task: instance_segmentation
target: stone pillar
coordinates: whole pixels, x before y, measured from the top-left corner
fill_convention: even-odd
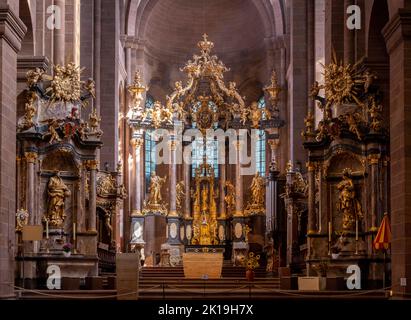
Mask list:
[[[35,185],[34,181],[35,177],[35,167],[36,161],[38,157],[38,154],[33,152],[26,152],[25,155],[26,160],[27,164],[27,200],[27,209],[29,213],[30,217],[29,220],[29,224],[31,225],[35,224],[35,214],[34,210],[35,206]]]
[[[309,46],[307,38],[307,0],[293,0],[290,4],[290,58],[293,63],[287,73],[288,91],[289,97],[287,105],[288,115],[288,133],[289,138],[288,149],[289,155],[287,157],[295,163],[305,163],[307,154],[303,146],[303,140],[300,134],[304,128],[304,118],[307,113],[308,89],[312,84],[308,83],[308,69],[307,57]]]
[[[355,29],[353,30],[348,29],[344,22],[344,62],[347,64],[351,64],[355,63],[355,33],[356,33]],[[346,13],[348,7],[354,4],[354,0],[344,0],[344,13]]]
[[[173,217],[177,217],[178,215],[176,209],[176,196],[177,174],[176,154],[177,148],[177,143],[174,139],[174,137],[170,137],[170,159],[169,172],[170,178],[169,183],[170,181],[170,186],[169,211],[168,216]]]
[[[185,195],[184,212],[184,216],[186,220],[191,218],[191,191],[190,187],[191,175],[191,165],[188,163],[183,159],[183,172],[185,188]]]
[[[292,267],[294,260],[294,249],[295,241],[297,241],[298,233],[297,227],[298,225],[297,216],[294,211],[295,211],[294,205],[295,207],[294,199],[288,195],[285,199],[285,203],[287,210],[287,242],[286,263],[287,267]],[[286,178],[287,180],[287,185],[290,186],[293,184],[295,173],[291,171],[289,171]]]
[[[167,242],[170,246],[170,262],[172,266],[177,265],[181,263],[182,255],[184,248],[182,245],[182,240],[180,236],[180,228],[181,222],[176,210],[176,196],[177,174],[177,166],[176,162],[177,150],[177,142],[174,136],[171,136],[169,141],[170,145],[170,169],[169,173],[170,177],[170,193],[169,204],[170,202],[169,212],[167,216],[167,233],[166,233],[168,237]]]
[[[242,146],[240,141],[237,141],[235,145],[236,153],[237,153],[236,157],[235,172],[235,189],[236,187],[235,194],[236,198],[235,207],[235,211],[234,215],[240,217],[244,216],[243,207],[243,177],[241,174],[241,170],[240,155]]]
[[[138,216],[142,215],[142,189],[141,160],[142,148],[144,141],[143,136],[139,136],[132,139],[131,144],[133,148],[133,172],[134,170],[133,179],[133,184],[134,188],[133,189],[134,193],[133,202],[132,216]]]
[[[53,31],[54,37],[53,62],[53,64],[57,64],[64,65],[65,63],[65,0],[54,0],[54,5],[56,6],[60,9],[61,17],[61,28],[59,29],[55,28]]]
[[[411,130],[409,124],[411,120],[411,93],[410,89],[411,77],[411,28],[411,9],[399,9],[382,31],[385,38],[390,59],[390,130],[391,188],[391,218],[392,238],[391,249],[392,289],[395,297],[405,297],[411,295],[411,254],[405,250],[411,247],[411,203],[410,183],[411,171]],[[406,285],[401,285],[401,279],[406,279]]]
[[[275,232],[277,229],[277,209],[278,177],[279,173],[278,164],[278,155],[279,139],[268,139],[267,143],[270,147],[270,159],[271,157],[269,170],[268,183],[266,189],[266,211],[267,209],[266,218],[266,232]]]
[[[371,154],[368,158],[371,169],[371,206],[371,224],[370,231],[375,232],[378,230],[378,223],[377,219],[378,215],[378,209],[379,187],[379,183],[378,170],[380,155],[378,154]]]
[[[308,228],[307,232],[309,236],[316,233],[318,229],[317,228],[316,214],[315,205],[315,165],[312,161],[307,163],[308,175]]]
[[[21,47],[21,42],[26,32],[26,28],[23,23],[18,17],[19,1],[12,1],[0,0],[0,73],[0,129],[2,138],[0,142],[0,234],[0,298],[14,298],[14,263],[15,241],[15,216],[16,208],[15,197],[16,189],[15,185],[16,181],[16,92],[17,66],[17,53]]]
[[[101,49],[98,57],[100,63],[94,67],[99,68],[100,92],[99,109],[102,120],[101,127],[104,133],[102,137],[103,145],[100,152],[100,160],[101,164],[104,168],[106,162],[109,166],[110,170],[114,170],[118,162],[118,148],[119,136],[118,132],[119,106],[119,102],[120,64],[120,38],[120,13],[119,11],[120,1],[102,0],[96,0],[95,5],[96,14],[101,13],[101,35],[96,34],[95,42],[101,36]],[[97,12],[97,7],[99,2],[101,2],[101,11]],[[100,30],[96,27],[96,33]]]
[[[97,232],[96,227],[96,181],[96,172],[99,164],[97,160],[92,160],[88,161],[88,167],[90,171],[89,195],[89,209],[88,230],[90,232]]]
[[[278,179],[280,172],[276,167],[272,166],[270,168],[268,179],[268,191],[266,200],[267,202],[267,209],[266,218],[267,216],[266,225],[266,229],[267,233],[272,233],[274,236],[278,229],[278,205],[277,201],[278,197]]]

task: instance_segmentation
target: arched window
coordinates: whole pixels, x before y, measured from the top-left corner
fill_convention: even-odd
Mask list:
[[[258,172],[263,176],[265,176],[266,172],[266,134],[264,130],[257,130],[258,139],[257,142],[256,149],[255,147],[256,171]],[[258,107],[261,109],[265,108],[265,100],[263,95],[259,100],[258,103]]]
[[[152,172],[155,171],[156,167],[155,160],[155,153],[156,143],[153,136],[152,131],[153,130],[147,130],[144,137],[145,139],[145,172],[146,188],[146,192],[148,192],[148,190],[150,183],[150,177]],[[146,109],[152,108],[154,104],[154,100],[152,96],[148,95],[146,96],[145,107]]]

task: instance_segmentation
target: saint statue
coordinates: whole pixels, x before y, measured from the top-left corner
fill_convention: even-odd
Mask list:
[[[61,178],[59,172],[55,172],[54,176],[51,177],[47,185],[48,202],[47,217],[51,226],[60,227],[62,226],[65,218],[66,217],[64,209],[65,203],[65,198],[71,195],[70,191]]]
[[[202,195],[201,198],[202,202],[201,209],[202,212],[206,212],[208,209],[208,188],[206,187],[202,189],[201,194]]]
[[[252,123],[253,128],[257,128],[259,127],[259,123],[262,118],[262,110],[258,108],[258,104],[257,102],[253,102],[251,105],[251,107],[250,116],[249,116]]]
[[[264,179],[260,176],[258,172],[257,172],[253,178],[250,189],[251,189],[251,203],[255,205],[262,206],[264,206],[265,192],[265,184]]]
[[[202,220],[200,228],[200,245],[211,245],[211,236],[210,225],[207,220],[206,216],[203,214]]]
[[[226,181],[225,183],[226,191],[226,195],[224,198],[224,200],[227,205],[228,211],[231,212],[235,206],[235,188],[233,184],[229,181]]]
[[[165,183],[167,177],[161,178],[157,176],[155,171],[151,172],[151,177],[149,189],[149,200],[148,204],[151,205],[159,205],[162,203],[161,188],[164,183]]]
[[[342,181],[338,183],[337,188],[339,191],[339,201],[337,205],[337,209],[339,210],[342,215],[342,223],[344,231],[354,231],[357,218],[362,220],[363,216],[362,208],[360,202],[356,198],[354,185],[353,181],[350,177],[348,169],[344,169],[342,179]]]
[[[181,211],[183,207],[185,192],[185,185],[183,181],[181,181],[177,184],[176,189],[176,207],[178,211]]]
[[[199,215],[200,213],[200,198],[199,187],[196,187],[196,190],[191,190],[191,196],[194,200],[193,207],[193,211],[194,215]]]

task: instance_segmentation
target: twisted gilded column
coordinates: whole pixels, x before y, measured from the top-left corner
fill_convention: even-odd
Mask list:
[[[143,138],[139,136],[132,139],[131,141],[131,145],[133,149],[133,172],[134,170],[133,179],[134,195],[133,199],[132,212],[132,216],[138,216],[142,214],[142,207],[141,209],[142,201],[142,180],[141,175],[142,171],[141,166],[142,147],[144,142]]]
[[[35,191],[34,181],[35,177],[35,164],[38,157],[38,154],[33,152],[27,152],[25,153],[25,157],[27,164],[27,208],[29,215],[29,222],[31,225],[34,224],[34,219],[35,215],[34,213]]]
[[[169,211],[168,216],[175,217],[179,216],[178,215],[176,209],[176,196],[177,174],[176,153],[177,146],[177,142],[173,139],[175,138],[171,138],[170,145],[169,144],[170,150],[170,186],[169,190],[170,192],[169,207]]]
[[[87,161],[87,166],[90,172],[89,194],[89,215],[88,232],[97,232],[96,227],[96,175],[99,162],[96,160],[91,160]]]

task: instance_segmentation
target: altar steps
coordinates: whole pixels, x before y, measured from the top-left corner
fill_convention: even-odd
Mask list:
[[[141,277],[144,278],[167,277],[178,278],[184,278],[184,271],[182,266],[176,267],[143,267]],[[241,267],[236,267],[225,265],[224,264],[222,272],[222,278],[245,278],[245,268]],[[264,270],[266,269],[262,267],[255,269],[255,278],[265,278],[271,276]]]
[[[279,279],[256,279],[251,283],[247,282],[244,278],[238,279],[212,279],[206,280],[184,279],[167,278],[145,279],[140,279],[140,289],[139,296],[141,300],[164,299],[220,299],[218,300],[235,299],[260,298],[279,288]]]

